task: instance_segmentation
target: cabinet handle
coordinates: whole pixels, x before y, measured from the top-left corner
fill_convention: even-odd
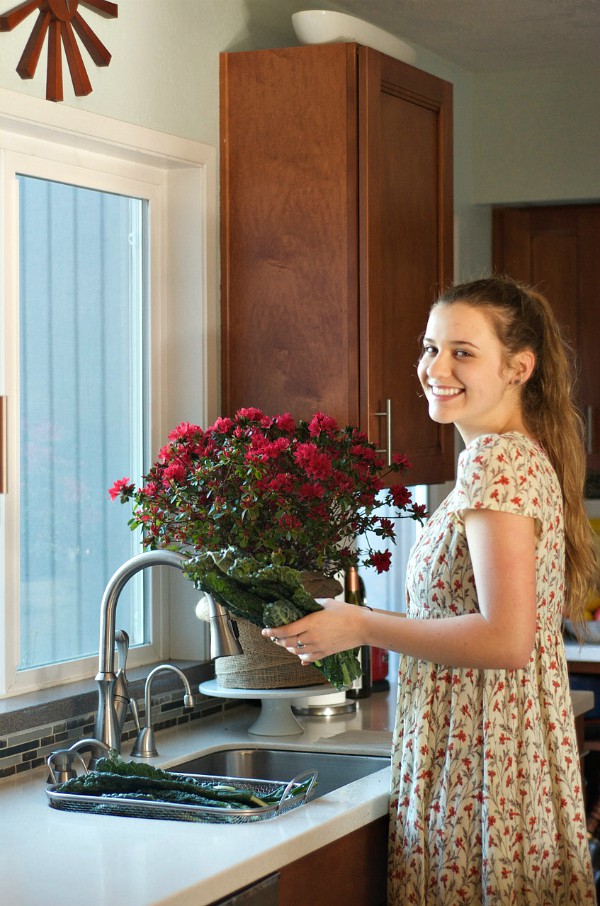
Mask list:
[[[384,417],[386,420],[386,447],[382,449],[377,449],[376,453],[382,453],[386,455],[386,463],[389,468],[392,464],[392,424],[391,403],[391,399],[387,398],[385,404],[385,411],[375,412],[374,415],[378,417]]]
[[[587,405],[585,412],[585,432],[586,452],[591,455],[594,452],[593,435],[593,409],[592,405]]]
[[[7,400],[6,396],[0,396],[0,494],[6,494],[8,489],[7,484]]]

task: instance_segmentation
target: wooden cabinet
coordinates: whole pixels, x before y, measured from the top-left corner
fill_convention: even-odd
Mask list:
[[[386,906],[388,817],[384,816],[295,861],[284,866],[277,872],[219,901],[215,906],[251,906],[333,906]]]
[[[565,332],[578,357],[579,403],[587,424],[588,468],[594,471],[600,470],[600,358],[597,353],[600,346],[600,324],[598,298],[600,283],[600,205],[563,205],[553,206],[498,208],[493,213],[493,249],[494,269],[537,287],[545,294],[552,305]]]
[[[405,453],[414,464],[408,483],[438,483],[454,477],[453,428],[432,423],[421,395],[415,368],[427,313],[439,287],[452,280],[452,85],[355,43],[221,54],[222,414],[231,414],[241,406],[256,406],[271,414],[286,411],[303,418],[321,410],[344,424],[358,424],[380,448]]]
[[[336,903],[345,906],[386,906],[388,817],[385,816],[290,864],[281,869],[279,880],[279,906],[331,906]]]

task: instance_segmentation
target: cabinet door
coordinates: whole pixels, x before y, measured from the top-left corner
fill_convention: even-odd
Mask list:
[[[388,817],[384,816],[281,868],[279,883],[279,906],[356,906],[386,906]]]
[[[454,477],[453,426],[441,426],[431,421],[415,370],[429,307],[440,289],[452,281],[452,85],[363,46],[359,51],[360,99],[359,157],[360,161],[361,410],[364,430],[384,449],[390,439],[392,452],[404,452],[415,465],[406,478],[411,483],[437,483]]]
[[[578,401],[587,425],[588,467],[596,472],[600,468],[600,361],[598,357],[600,330],[598,298],[600,283],[600,205],[567,205],[515,208],[499,208],[494,211],[493,229],[494,269],[537,287],[545,294],[553,307],[568,339],[577,353],[579,378]]]
[[[343,424],[358,424],[357,150],[356,99],[356,45],[333,44],[221,55],[221,124],[222,410],[230,415],[241,406],[256,406],[271,414],[288,411],[304,419],[320,409]]]

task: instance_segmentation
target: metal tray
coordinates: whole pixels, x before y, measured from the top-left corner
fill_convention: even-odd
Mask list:
[[[140,818],[175,820],[194,822],[236,824],[254,822],[279,816],[306,803],[312,794],[317,778],[318,770],[309,770],[299,774],[288,782],[246,778],[234,778],[223,776],[173,773],[180,777],[226,783],[238,789],[252,788],[258,795],[271,793],[285,784],[285,788],[279,801],[271,805],[247,809],[237,809],[141,800],[57,792],[57,784],[46,790],[50,806],[57,809],[76,812]],[[303,795],[292,796],[294,788],[309,777],[311,781]]]

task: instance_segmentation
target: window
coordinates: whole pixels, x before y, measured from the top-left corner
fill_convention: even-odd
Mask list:
[[[146,370],[148,310],[147,245],[149,201],[19,174],[19,367],[20,475],[19,498],[20,598],[19,671],[93,655],[98,645],[98,622],[95,608],[82,605],[92,593],[98,601],[107,578],[123,562],[139,550],[139,540],[130,533],[120,508],[107,504],[106,489],[121,472],[140,476],[148,460],[142,443],[151,418]],[[133,645],[148,643],[151,637],[139,574],[124,590],[118,616]]]
[[[137,482],[176,422],[186,419],[203,423],[215,398],[214,255],[214,149],[71,110],[51,108],[36,100],[19,97],[19,112],[11,110],[11,95],[0,91],[0,123],[3,167],[2,222],[4,227],[1,374],[5,411],[7,489],[0,499],[1,625],[0,694],[11,694],[96,673],[101,595],[111,574],[129,557],[140,552],[139,538],[127,526],[129,512],[108,498],[107,487],[125,474]],[[127,586],[119,601],[117,623],[130,634],[132,665],[168,657],[201,657],[204,632],[193,616],[193,591],[179,576],[167,577],[141,572]],[[192,634],[196,639],[193,650],[185,650]]]

